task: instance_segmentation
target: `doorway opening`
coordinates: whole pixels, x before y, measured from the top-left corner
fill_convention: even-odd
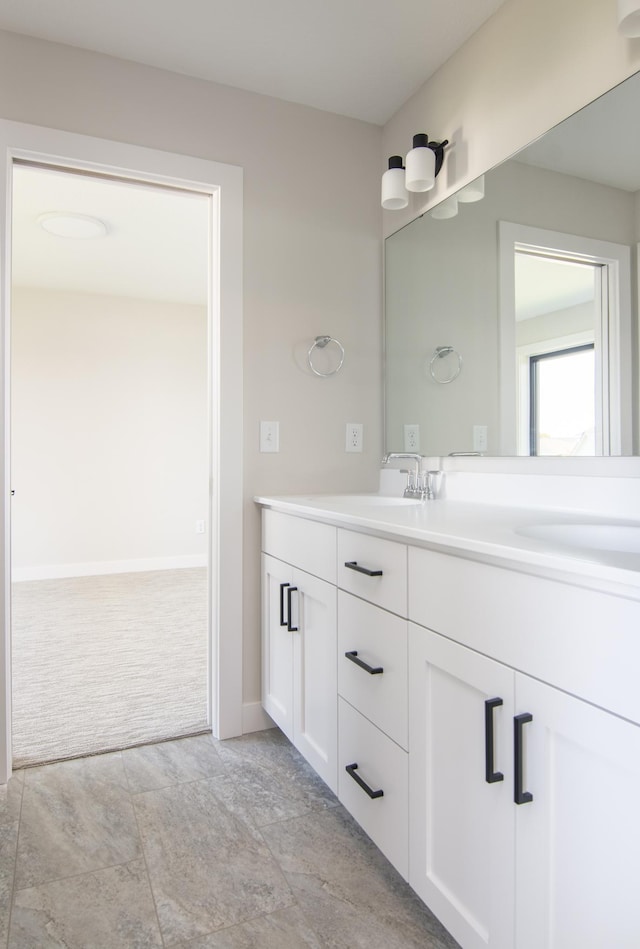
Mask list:
[[[253,708],[242,703],[243,545],[242,541],[243,487],[237,472],[243,468],[243,323],[242,319],[243,173],[240,167],[201,158],[0,119],[0,180],[6,183],[0,190],[0,354],[4,383],[0,390],[0,437],[3,447],[3,463],[0,467],[0,785],[11,776],[12,723],[11,682],[11,485],[10,393],[11,223],[12,177],[17,163],[26,162],[161,186],[168,186],[209,196],[211,212],[208,231],[209,277],[209,376],[211,387],[208,407],[211,456],[209,463],[209,488],[211,528],[207,543],[210,568],[210,600],[211,640],[208,666],[212,731],[217,738],[230,738],[256,727]]]
[[[210,196],[174,188],[16,162],[13,179],[11,323],[13,764],[19,766],[211,730],[209,690],[209,437],[208,320]]]

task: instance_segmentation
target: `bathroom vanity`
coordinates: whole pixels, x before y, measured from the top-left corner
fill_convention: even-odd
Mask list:
[[[640,551],[634,525],[591,516],[449,500],[426,502],[375,496],[257,498],[263,509],[263,706],[354,817],[464,949],[604,949],[635,949],[640,943],[640,719]]]

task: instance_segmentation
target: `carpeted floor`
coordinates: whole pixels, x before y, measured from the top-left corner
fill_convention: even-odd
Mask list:
[[[207,568],[171,570],[13,583],[12,606],[13,758],[15,767],[191,734],[207,729]]]

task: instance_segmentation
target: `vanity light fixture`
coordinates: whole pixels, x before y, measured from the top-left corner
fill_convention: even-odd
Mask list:
[[[402,156],[390,156],[388,164],[388,170],[384,172],[382,179],[381,202],[383,208],[390,210],[398,210],[407,207],[408,203],[408,194],[405,185],[405,170],[403,164]]]
[[[640,0],[618,0],[617,6],[618,10],[618,27],[621,34],[629,38],[640,37]]]
[[[446,141],[441,143],[429,142],[427,134],[419,133],[413,136],[413,147],[406,156],[406,189],[412,192],[425,192],[430,190],[434,187],[436,177],[442,167],[444,147],[447,143]]]
[[[447,139],[441,142],[430,141],[425,133],[419,133],[413,136],[413,147],[406,156],[406,170],[401,156],[390,156],[388,168],[382,176],[381,202],[384,209],[397,210],[407,207],[409,198],[408,192],[419,193],[429,191],[434,187],[436,178],[442,167],[444,155],[444,148],[448,143]]]
[[[451,195],[428,212],[431,217],[438,220],[443,220],[452,218],[456,216],[458,212],[458,195]]]
[[[478,178],[462,188],[457,194],[457,200],[461,203],[472,203],[483,199],[485,194],[485,185],[484,174]]]
[[[97,218],[86,215],[68,212],[47,212],[39,216],[37,220],[41,227],[50,234],[60,237],[76,239],[92,239],[106,236],[107,228],[104,222]]]

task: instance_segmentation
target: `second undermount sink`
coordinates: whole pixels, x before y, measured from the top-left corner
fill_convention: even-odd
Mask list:
[[[561,546],[624,553],[640,554],[640,525],[600,524],[559,524],[535,524],[516,528],[517,534]]]

